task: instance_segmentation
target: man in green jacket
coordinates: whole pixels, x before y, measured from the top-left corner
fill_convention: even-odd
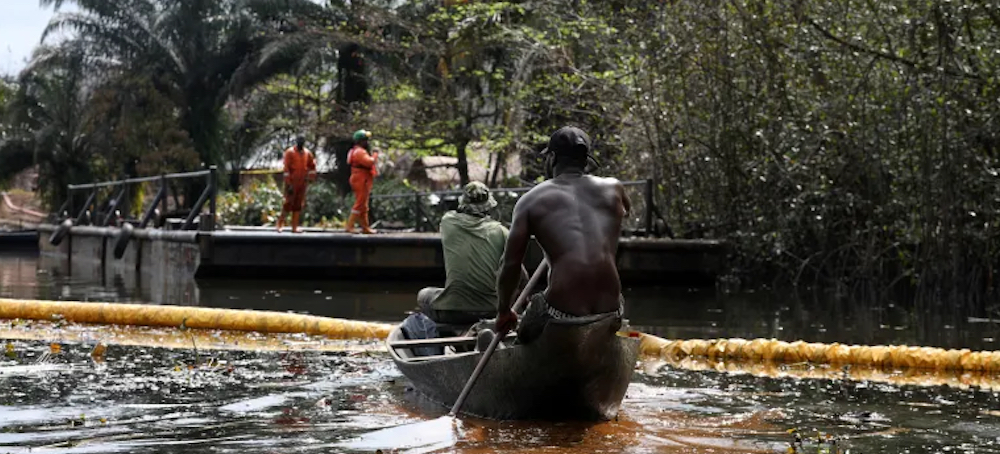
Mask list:
[[[449,211],[443,217],[440,224],[441,241],[443,245],[446,276],[445,288],[430,287],[420,290],[417,298],[421,311],[437,323],[464,325],[473,324],[483,319],[494,318],[497,308],[496,280],[498,269],[508,235],[508,229],[488,215],[497,204],[487,186],[479,182],[471,182],[464,187],[457,211]]]

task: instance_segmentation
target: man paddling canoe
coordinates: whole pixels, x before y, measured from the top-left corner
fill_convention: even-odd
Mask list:
[[[521,267],[531,236],[535,237],[550,264],[547,289],[532,296],[517,331],[519,343],[528,343],[537,338],[551,319],[586,319],[596,315],[614,313],[620,318],[624,314],[620,280],[615,260],[623,217],[631,210],[630,202],[620,182],[616,179],[595,177],[587,174],[589,160],[594,160],[590,153],[590,139],[584,131],[574,127],[564,127],[554,133],[543,153],[547,160],[546,172],[551,179],[536,186],[517,202],[498,278],[498,303],[497,328],[502,332],[517,325],[518,317],[510,310],[521,275]]]

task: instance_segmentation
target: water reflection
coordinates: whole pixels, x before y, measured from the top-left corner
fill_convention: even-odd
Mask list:
[[[720,294],[713,289],[636,287],[624,289],[627,316],[635,328],[664,337],[677,339],[734,337],[867,344],[904,344],[980,350],[995,350],[1000,336],[1000,319],[987,308],[972,310],[962,305],[926,307],[882,302],[851,302],[816,294],[803,296],[780,292],[733,295]],[[68,268],[65,261],[51,257],[26,254],[0,254],[0,297],[138,302],[286,311],[367,320],[392,322],[402,320],[407,312],[415,309],[415,293],[424,285],[441,285],[437,282],[244,280],[196,280],[191,272],[184,270],[161,270],[157,273],[122,269],[114,265],[104,268],[78,259]]]
[[[0,358],[0,452],[139,452],[215,453],[340,452],[344,441],[371,430],[433,419],[446,409],[431,410],[384,356],[341,352],[199,351],[109,345],[101,362],[91,360],[91,345],[65,345],[57,356],[38,362],[51,345],[42,342],[12,341],[12,352]],[[961,452],[998,453],[1000,425],[1000,398],[994,393],[977,390],[912,387],[831,380],[776,379],[702,371],[684,371],[664,365],[639,369],[617,420],[596,424],[487,421],[463,418],[458,442],[444,453],[713,453],[784,452],[796,440],[789,430],[796,429],[801,436],[801,453]]]
[[[9,298],[37,298],[39,287],[39,274],[45,274],[43,270],[39,269],[37,254],[33,252],[21,252],[12,251],[0,253],[0,297]]]
[[[319,315],[375,321],[397,322],[406,316],[406,312],[415,309],[417,291],[425,285],[409,282],[319,281],[308,282],[275,280],[271,281],[205,280],[199,282],[200,306],[230,308],[234,307],[251,309],[291,311]]]
[[[109,345],[100,362],[91,357],[93,342],[84,336],[79,344],[62,346],[60,354],[40,360],[51,347],[47,341],[3,340],[5,356],[0,356],[0,452],[134,452],[226,453],[337,452],[342,441],[374,429],[433,419],[447,410],[428,405],[382,353],[275,351],[238,352]],[[796,439],[787,431],[797,428],[802,440],[797,452],[862,453],[893,452],[927,453],[946,452],[1000,453],[1000,397],[993,391],[964,387],[922,387],[878,382],[794,377],[772,378],[707,370],[693,371],[658,363],[645,363],[633,380],[618,420],[599,424],[504,422],[465,419],[460,440],[447,453],[718,453],[785,452]],[[944,312],[901,306],[827,301],[774,294],[721,295],[711,291],[644,287],[625,289],[629,320],[638,328],[672,338],[759,337],[832,342],[901,343],[993,349],[998,324],[982,320],[990,313]],[[147,277],[106,270],[95,273],[29,254],[0,254],[0,297],[129,301],[293,311],[383,321],[399,320],[412,306],[420,283],[206,280]]]
[[[849,302],[813,294],[803,296],[788,292],[775,292],[734,295],[723,295],[711,289],[705,290],[643,287],[626,289],[627,315],[636,329],[671,339],[703,339],[724,337],[771,338],[788,341],[803,340],[810,342],[861,344],[902,344],[980,350],[998,350],[997,340],[1000,336],[1000,320],[984,319],[990,311],[946,306],[931,308],[908,306],[884,302],[858,301]]]

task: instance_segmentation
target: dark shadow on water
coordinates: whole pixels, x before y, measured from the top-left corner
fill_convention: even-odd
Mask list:
[[[330,281],[309,283],[298,281],[263,281],[207,280],[199,282],[200,305],[207,307],[236,307],[249,309],[291,311],[327,316],[378,321],[398,321],[405,317],[406,312],[416,309],[416,292],[426,285],[409,282]]]
[[[989,314],[986,309],[972,310],[962,307],[942,306],[934,308],[910,307],[892,302],[850,301],[812,294],[802,295],[789,291],[728,295],[709,289],[696,290],[646,287],[625,290],[627,315],[633,327],[645,332],[675,339],[734,337],[751,338],[773,338],[789,341],[802,340],[813,342],[856,344],[903,344],[979,350],[993,350],[999,348],[997,342],[1000,337],[1000,320],[983,320]]]

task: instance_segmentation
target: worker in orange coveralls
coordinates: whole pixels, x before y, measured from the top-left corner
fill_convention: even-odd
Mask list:
[[[368,212],[369,208],[369,198],[372,188],[374,178],[377,174],[376,162],[378,155],[377,151],[369,153],[369,140],[372,132],[361,129],[353,133],[354,146],[348,152],[347,161],[351,168],[350,184],[356,199],[350,215],[345,224],[345,232],[354,234],[354,226],[356,222],[360,223],[363,234],[372,234],[376,232],[370,228]]]
[[[305,138],[298,135],[295,146],[285,149],[283,163],[284,189],[284,203],[277,224],[277,231],[282,232],[286,214],[291,211],[292,217],[292,233],[299,233],[298,229],[300,218],[300,214],[304,206],[308,182],[316,180],[316,165],[315,160],[311,152],[304,148]]]

